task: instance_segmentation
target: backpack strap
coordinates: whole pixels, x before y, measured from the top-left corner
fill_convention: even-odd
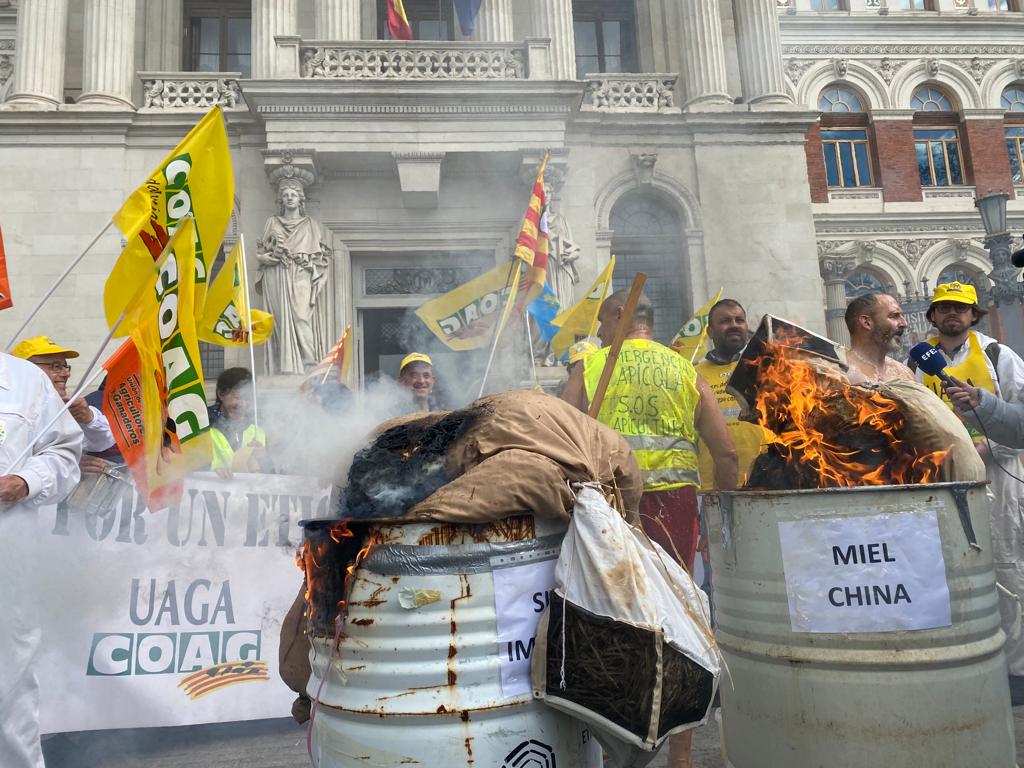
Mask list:
[[[984,352],[992,364],[996,379],[996,383],[999,384],[998,375],[998,364],[1001,345],[997,342],[993,342],[985,347]]]

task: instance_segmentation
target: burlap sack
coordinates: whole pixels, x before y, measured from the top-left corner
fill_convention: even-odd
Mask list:
[[[643,486],[638,467],[627,443],[620,435],[558,398],[532,391],[518,390],[486,396],[467,406],[467,410],[481,410],[467,431],[448,447],[444,464],[452,480],[413,506],[401,519],[480,524],[514,515],[531,514],[541,517],[568,519],[574,501],[568,485],[579,482],[598,482],[611,503],[630,520],[635,520]],[[414,422],[435,424],[448,414],[444,412],[403,416],[380,425],[378,434]]]
[[[906,423],[904,430],[907,441],[926,452],[949,449],[941,468],[941,481],[983,481],[987,478],[985,466],[964,424],[943,401],[928,388],[916,382],[904,381],[894,381],[879,385],[879,390],[883,395],[897,401],[902,407]]]
[[[279,647],[279,674],[287,686],[299,695],[292,707],[292,714],[298,723],[304,723],[309,719],[310,699],[307,693],[307,686],[311,672],[309,657],[310,645],[306,631],[305,608],[305,582],[303,581],[297,596],[282,622]]]

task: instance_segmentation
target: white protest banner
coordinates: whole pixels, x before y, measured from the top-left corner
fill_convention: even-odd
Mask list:
[[[118,502],[84,509],[53,507],[40,510],[37,538],[23,545],[34,550],[32,561],[39,564],[37,587],[42,623],[42,651],[37,670],[41,689],[41,725],[43,732],[184,725],[288,716],[294,696],[278,676],[279,625],[301,586],[302,574],[294,562],[302,538],[298,520],[331,516],[330,487],[310,477],[236,474],[230,482],[207,472],[188,477],[180,506],[151,514],[133,491]]]
[[[532,691],[530,662],[535,646],[535,639],[538,622],[549,601],[550,592],[554,584],[554,574],[559,548],[540,551],[529,562],[522,564],[510,564],[501,556],[492,558],[500,672],[502,694],[507,698],[528,694]],[[514,563],[522,563],[521,555]]]
[[[951,623],[950,601],[936,511],[778,522],[792,628],[794,632],[821,633],[853,633],[916,630],[947,626]]]

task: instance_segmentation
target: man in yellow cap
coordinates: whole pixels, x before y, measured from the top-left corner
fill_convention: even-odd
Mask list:
[[[57,394],[64,402],[68,402],[69,396],[67,385],[72,368],[66,361],[80,356],[77,351],[57,345],[48,336],[38,336],[22,340],[14,347],[10,354],[34,364],[44,372],[50,380]],[[111,448],[115,443],[107,417],[98,409],[89,405],[83,398],[77,398],[68,404],[68,411],[78,424],[84,435],[84,453],[100,453]],[[83,455],[81,469],[85,472],[101,472],[107,463],[101,459]]]
[[[398,384],[410,393],[416,409],[422,411],[429,411],[432,407],[431,397],[433,393],[434,383],[433,367],[431,358],[424,353],[414,352],[409,354],[402,360],[399,371]]]
[[[978,306],[976,288],[969,284],[954,282],[938,285],[926,316],[939,334],[929,342],[941,349],[947,360],[946,373],[962,382],[990,393],[1009,403],[1024,403],[1024,362],[1012,349],[973,329],[986,312]],[[994,500],[991,512],[992,542],[997,581],[1016,595],[1019,600],[1024,600],[1024,486],[1003,471],[1024,477],[1024,469],[1018,451],[986,440],[982,434],[968,425],[978,451],[985,462]],[[1014,605],[1001,605],[1007,639],[1005,648],[1014,705],[1024,703],[1024,635],[1012,641]],[[940,379],[917,370],[916,377],[953,407]]]

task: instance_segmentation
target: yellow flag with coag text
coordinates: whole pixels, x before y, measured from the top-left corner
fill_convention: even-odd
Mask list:
[[[248,302],[243,249],[241,240],[234,248],[209,288],[198,331],[199,338],[203,341],[224,346],[247,346],[251,339],[253,344],[263,344],[268,340],[273,328],[273,316],[266,312],[251,309]]]
[[[176,504],[180,498],[183,478],[188,472],[209,466],[212,456],[205,388],[196,331],[195,292],[195,231],[192,217],[185,217],[169,244],[172,252],[162,263],[154,281],[152,261],[144,286],[128,304],[126,322],[139,357],[139,378],[142,390],[142,429],[145,459],[143,467],[133,466],[132,470],[147,497],[147,506],[154,511]]]
[[[129,197],[112,218],[128,242],[113,268],[104,288],[104,310],[108,326],[112,329],[141,284],[151,275],[153,262],[160,250],[159,243],[173,233],[180,221],[191,214],[195,220],[195,306],[201,310],[204,304],[208,271],[219,249],[231,215],[234,197],[233,176],[227,137],[220,107],[214,107],[188,134]]]
[[[551,324],[560,328],[551,341],[552,352],[560,359],[567,355],[569,348],[575,343],[578,336],[584,337],[593,335],[597,328],[597,316],[601,306],[608,294],[610,288],[615,265],[615,256],[613,255],[608,264],[592,285],[584,298],[555,317]]]
[[[511,262],[506,262],[442,295],[430,300],[416,310],[416,314],[433,333],[449,348],[456,351],[472,350],[487,346],[494,337],[496,321],[504,326],[514,302],[519,283],[520,262],[515,259]]]
[[[673,349],[692,363],[697,357],[707,338],[708,319],[711,308],[720,300],[723,291],[721,287],[717,294],[705,303],[676,334],[670,345]]]

